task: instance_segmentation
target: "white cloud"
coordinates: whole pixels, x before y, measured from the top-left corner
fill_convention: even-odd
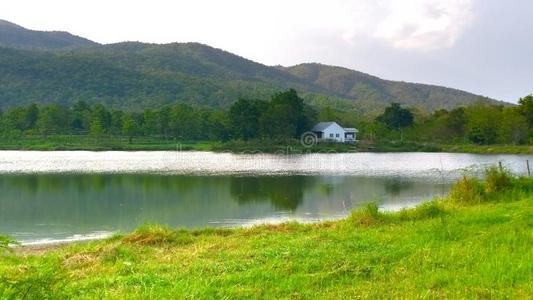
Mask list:
[[[428,50],[454,46],[455,42],[470,24],[473,18],[472,8],[473,4],[471,0],[420,0],[406,1],[392,0],[389,4],[387,17],[379,24],[375,33],[375,37],[387,39],[395,48],[418,49]]]
[[[360,1],[351,5],[353,22],[343,35],[348,42],[354,42],[361,36],[369,36],[386,42],[395,48],[406,49],[429,50],[452,47],[458,39],[473,21],[473,0],[383,0],[379,1]]]

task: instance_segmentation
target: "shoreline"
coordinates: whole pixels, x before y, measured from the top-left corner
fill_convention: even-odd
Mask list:
[[[143,137],[135,138],[131,144],[124,137],[103,137],[97,140],[86,136],[67,136],[53,136],[46,138],[35,136],[12,139],[0,139],[0,150],[10,151],[201,151],[239,153],[277,153],[281,154],[296,153],[388,153],[411,152],[441,152],[483,154],[533,154],[533,145],[504,145],[500,144],[490,145],[462,144],[436,144],[427,142],[407,141],[403,142],[390,140],[372,142],[367,140],[360,141],[356,144],[326,143],[321,143],[310,145],[302,145],[299,140],[275,141],[265,140],[237,141],[180,141],[157,138],[149,138]]]
[[[372,150],[364,149],[341,150],[334,148],[301,149],[295,148],[290,148],[289,152],[287,146],[279,146],[275,149],[269,148],[256,148],[224,149],[186,148],[178,149],[175,147],[163,147],[159,148],[149,147],[121,148],[64,147],[60,146],[51,148],[47,147],[35,147],[5,148],[0,146],[0,151],[54,152],[58,151],[73,152],[81,151],[92,152],[160,152],[164,151],[193,152],[227,153],[236,154],[268,154],[291,155],[318,154],[322,153],[327,154],[342,153],[340,154],[359,153],[445,153],[468,154],[491,155],[519,154],[528,155],[533,155],[533,146],[514,146],[510,148],[507,146],[480,146],[470,145],[466,146],[456,145],[446,145],[439,149],[430,151],[423,149],[406,149],[388,150],[376,149]]]

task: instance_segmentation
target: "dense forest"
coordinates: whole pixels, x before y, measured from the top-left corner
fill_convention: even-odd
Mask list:
[[[10,108],[0,114],[0,136],[5,140],[19,139],[31,136],[39,136],[45,138],[57,135],[84,135],[94,137],[94,142],[103,137],[127,137],[131,144],[138,137],[147,137],[180,141],[201,140],[205,141],[254,140],[267,140],[277,144],[299,138],[301,134],[307,131],[318,121],[336,121],[347,127],[355,127],[360,130],[359,138],[367,141],[392,140],[401,140],[450,144],[472,143],[477,144],[533,144],[533,96],[527,96],[519,100],[519,106],[499,106],[481,102],[451,110],[439,110],[429,114],[394,103],[387,107],[375,120],[363,119],[355,114],[329,107],[322,108],[310,106],[293,90],[274,94],[269,100],[240,98],[226,111],[196,108],[182,103],[157,109],[145,109],[141,111],[125,111],[117,109],[111,109],[102,104],[90,105],[83,101],[78,101],[71,107],[59,104],[40,106],[36,104]]]

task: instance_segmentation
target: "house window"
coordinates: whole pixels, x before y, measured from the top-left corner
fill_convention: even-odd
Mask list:
[[[332,137],[334,136],[332,132],[330,135],[330,138],[334,138]]]
[[[340,136],[337,132],[336,137],[338,138]]]

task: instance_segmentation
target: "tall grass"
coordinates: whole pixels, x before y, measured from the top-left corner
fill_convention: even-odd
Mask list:
[[[462,205],[472,205],[497,199],[517,199],[511,195],[515,194],[523,194],[523,192],[529,192],[532,180],[530,178],[514,176],[508,169],[493,167],[488,167],[485,172],[485,179],[482,181],[476,178],[465,176],[453,185],[448,195],[445,200],[450,203]],[[505,197],[501,196],[505,193]]]
[[[478,204],[484,201],[485,197],[485,193],[483,184],[479,180],[475,178],[465,176],[453,185],[446,200],[453,203],[458,204]]]
[[[517,178],[510,173],[507,169],[500,169],[494,166],[487,169],[485,173],[486,173],[485,180],[485,191],[488,193],[492,193],[499,192],[512,187],[513,183]]]
[[[11,246],[18,245],[18,242],[10,237],[9,236],[1,235],[0,236],[0,252],[12,251],[12,250]]]
[[[384,212],[380,211],[378,205],[374,203],[370,203],[361,209],[355,211],[347,218],[347,223],[351,225],[372,226],[381,225],[387,223],[394,223],[410,221],[416,221],[434,218],[444,216],[449,214],[439,201],[435,200],[423,203],[414,208],[409,208],[403,209],[397,212]]]

